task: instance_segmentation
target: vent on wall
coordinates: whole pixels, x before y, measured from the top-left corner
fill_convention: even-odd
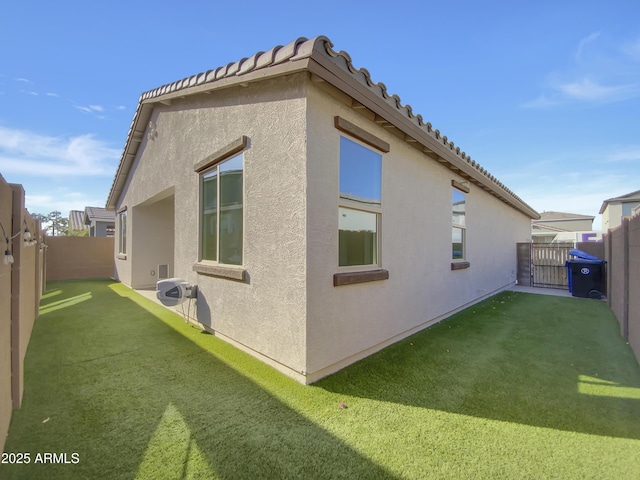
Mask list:
[[[170,278],[169,277],[169,265],[167,264],[159,264],[157,268],[157,275],[159,280],[166,279]]]

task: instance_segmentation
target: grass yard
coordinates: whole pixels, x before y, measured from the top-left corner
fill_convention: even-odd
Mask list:
[[[188,325],[178,316],[118,284],[108,281],[50,282],[28,350],[23,408],[15,412],[4,452],[30,452],[31,464],[0,465],[1,479],[286,479],[428,479],[432,478],[523,479],[640,479],[640,367],[618,332],[618,325],[605,303],[591,300],[504,292],[311,386],[302,386],[220,340]],[[36,455],[47,453],[67,453],[68,464],[35,464]]]

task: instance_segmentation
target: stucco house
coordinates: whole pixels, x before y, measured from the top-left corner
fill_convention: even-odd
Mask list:
[[[613,229],[621,225],[623,218],[628,218],[634,215],[634,210],[640,206],[640,190],[620,196],[608,199],[604,201],[599,212],[602,216],[602,229],[605,233],[609,229]]]
[[[68,222],[68,226],[69,230],[78,231],[82,231],[87,230],[88,232],[89,227],[85,223],[85,212],[80,210],[71,210],[69,213]],[[113,215],[113,212],[110,213]]]
[[[602,237],[601,233],[593,231],[593,226],[594,216],[584,215],[564,212],[550,211],[540,212],[540,218],[531,221],[531,235],[534,243],[553,243],[599,241]]]
[[[133,288],[152,288],[161,274],[185,279],[199,288],[193,322],[305,384],[312,382],[514,284],[516,277],[516,242],[530,241],[530,221],[539,214],[434,128],[352,62],[347,52],[336,52],[327,37],[304,38],[146,92],[140,98],[106,206],[116,212],[116,270],[118,279]]]
[[[115,232],[115,211],[99,207],[85,207],[84,216],[84,224],[89,230],[89,236],[94,237],[113,237]]]

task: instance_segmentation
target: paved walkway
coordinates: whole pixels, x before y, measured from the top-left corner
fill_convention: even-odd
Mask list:
[[[516,292],[529,293],[547,295],[567,297],[572,297],[571,293],[567,290],[561,289],[548,288],[534,287],[530,287],[518,285],[514,285],[514,286],[508,289],[508,290]]]
[[[177,313],[182,315],[183,311],[187,308],[185,304],[177,305],[179,306],[170,307],[163,305],[157,297],[156,290],[152,288],[147,288],[143,289],[134,289],[134,291],[148,299],[158,304],[163,306],[168,309],[176,312]]]

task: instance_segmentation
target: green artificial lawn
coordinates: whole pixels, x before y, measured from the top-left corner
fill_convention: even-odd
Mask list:
[[[0,466],[1,479],[277,479],[486,478],[640,479],[640,369],[628,345],[620,337],[617,323],[604,302],[504,292],[310,386],[303,386],[222,341],[184,323],[183,319],[119,284],[100,280],[50,283],[28,348],[23,407],[14,413],[4,452],[30,453],[30,464]],[[38,453],[67,453],[67,464],[35,463]]]

